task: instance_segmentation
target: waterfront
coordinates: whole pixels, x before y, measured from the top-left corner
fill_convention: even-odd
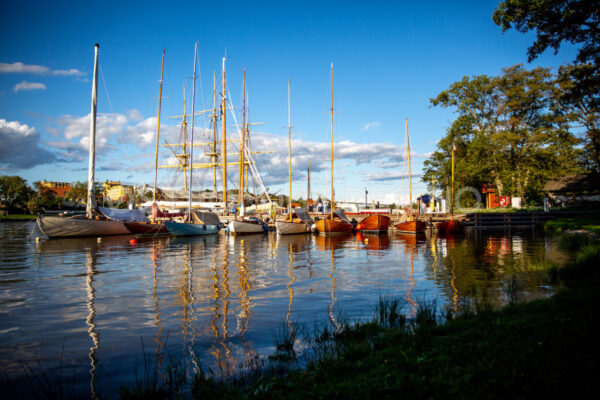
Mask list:
[[[356,235],[333,237],[303,235],[279,237],[273,233],[232,238],[223,234],[196,238],[143,238],[130,245],[131,236],[35,241],[31,223],[4,223],[0,225],[3,251],[0,255],[0,346],[1,371],[18,380],[23,376],[23,362],[40,367],[50,376],[61,373],[97,390],[135,382],[135,368],[143,364],[142,343],[147,354],[169,356],[183,361],[187,374],[193,375],[198,365],[218,376],[233,374],[242,366],[273,353],[276,333],[290,324],[330,324],[334,327],[343,320],[368,319],[379,296],[397,296],[406,300],[406,313],[410,316],[417,302],[437,298],[439,308],[459,309],[476,293],[499,305],[506,301],[517,283],[521,299],[546,296],[553,292],[540,268],[550,262],[561,264],[566,258],[551,239],[532,230],[507,234],[472,231],[461,237],[413,236],[390,233],[382,236]],[[158,358],[164,368],[169,361]]]

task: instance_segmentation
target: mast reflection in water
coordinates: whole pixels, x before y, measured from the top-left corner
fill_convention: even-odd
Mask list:
[[[340,312],[349,320],[370,319],[379,296],[394,296],[407,299],[407,316],[413,315],[416,304],[422,299],[437,299],[438,305],[456,311],[475,294],[484,295],[498,304],[506,301],[505,288],[510,279],[517,277],[525,299],[549,295],[552,291],[543,273],[529,270],[529,266],[549,261],[560,264],[565,258],[551,239],[528,232],[508,236],[477,232],[461,236],[420,236],[399,234],[330,236],[292,235],[279,237],[273,233],[233,238],[224,234],[194,238],[139,238],[135,244],[129,244],[130,236],[82,239],[43,240],[36,244],[30,237],[31,227],[5,223],[0,225],[0,238],[11,232],[0,253],[0,371],[19,385],[26,380],[22,362],[37,366],[32,373],[55,378],[63,374],[93,396],[102,397],[108,389],[135,383],[135,372],[147,360],[162,380],[167,378],[165,355],[181,361],[189,378],[201,370],[217,376],[232,376],[242,368],[260,363],[275,350],[275,335],[282,325],[292,334],[299,323],[309,327],[325,323],[337,330]],[[144,359],[143,343],[154,343]]]

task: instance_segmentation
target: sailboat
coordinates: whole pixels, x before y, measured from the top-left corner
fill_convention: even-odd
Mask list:
[[[387,231],[391,220],[388,216],[379,214],[372,214],[364,219],[356,226],[356,230],[365,233],[382,233]]]
[[[238,195],[238,199],[240,206],[240,213],[239,217],[231,221],[228,225],[227,230],[230,234],[234,235],[260,233],[267,231],[266,225],[258,216],[246,216],[245,213],[244,195],[245,189],[244,174],[245,166],[245,145],[246,139],[245,137],[247,128],[246,123],[246,108],[245,71],[244,69],[243,82],[243,94],[242,117],[242,124],[240,134],[240,153],[239,172]]]
[[[396,225],[397,232],[408,233],[417,233],[424,232],[426,228],[425,222],[420,221],[416,220],[412,210],[412,192],[411,177],[410,154],[409,134],[408,129],[408,119],[406,119],[406,132],[407,154],[408,168],[409,190],[409,206],[406,210],[406,221],[400,223]]]
[[[90,138],[89,157],[88,184],[86,210],[86,216],[82,218],[78,217],[66,218],[50,216],[38,217],[37,222],[38,226],[44,235],[51,238],[97,236],[129,234],[129,231],[122,222],[103,219],[103,216],[97,209],[96,199],[94,189],[95,155],[96,118],[97,102],[98,55],[99,44],[95,44],[95,51],[94,72],[92,90],[92,98],[90,122]]]
[[[290,82],[288,79],[288,162],[289,186],[288,217],[284,220],[275,222],[277,234],[288,234],[309,233],[311,230],[312,221],[305,209],[296,209],[295,216],[291,206],[292,200],[292,188],[291,165],[291,122],[290,99]]]
[[[143,235],[169,234],[169,232],[164,224],[155,222],[154,211],[151,221],[148,221],[146,217],[143,221],[138,220],[132,221],[124,221],[124,224],[131,233]],[[159,146],[159,136],[160,126],[161,108],[162,90],[164,66],[165,50],[163,48],[160,85],[159,88],[158,109],[156,138],[155,155],[154,181],[153,194],[153,201],[152,205],[153,209],[158,207],[156,203],[157,185],[158,152]]]
[[[192,212],[192,188],[193,166],[193,148],[195,104],[195,89],[197,58],[197,53],[198,43],[195,44],[194,68],[192,98],[192,112],[190,156],[190,169],[188,190],[189,192],[189,201],[187,217],[187,222],[182,222],[166,221],[165,225],[170,233],[176,236],[194,236],[212,234],[218,233],[221,224],[211,223],[205,223],[205,220],[199,220],[197,214]],[[215,214],[211,213],[207,213],[212,218]]]
[[[352,226],[345,217],[341,209],[338,213],[334,212],[335,208],[333,178],[333,62],[331,65],[331,88],[330,131],[330,142],[331,164],[331,210],[330,214],[327,218],[316,221],[315,226],[320,235],[331,235],[348,233],[352,231]],[[334,215],[339,218],[334,219]]]
[[[453,233],[461,231],[464,227],[463,221],[455,220],[453,211],[454,205],[454,154],[456,150],[455,144],[453,147],[452,151],[451,174],[451,197],[450,210],[451,218],[450,220],[437,223],[436,227],[439,233]]]

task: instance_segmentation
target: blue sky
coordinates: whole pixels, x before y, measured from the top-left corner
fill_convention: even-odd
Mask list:
[[[226,54],[228,86],[240,122],[242,71],[246,69],[251,121],[265,122],[252,128],[253,149],[274,152],[255,156],[262,177],[271,192],[287,192],[287,80],[291,79],[294,196],[306,197],[306,166],[312,161],[312,192],[329,196],[329,127],[330,63],[334,63],[334,123],[336,200],[363,201],[365,186],[369,191],[369,201],[402,202],[408,194],[405,165],[405,121],[408,117],[412,151],[413,194],[429,190],[420,181],[421,165],[453,120],[452,111],[430,107],[429,100],[465,75],[500,74],[502,68],[524,62],[528,68],[542,66],[555,68],[575,58],[573,47],[562,48],[558,55],[548,52],[529,65],[525,54],[534,37],[511,31],[503,34],[490,18],[498,1],[426,2],[356,1],[290,2],[210,2],[206,1],[156,2],[97,2],[93,7],[85,2],[35,2],[3,4],[0,21],[0,174],[19,175],[31,182],[44,179],[70,182],[87,180],[87,151],[94,43],[100,43],[100,66],[96,179],[138,184],[153,183],[154,139],[162,49],[166,49],[160,136],[173,144],[180,132],[176,120],[167,117],[181,114],[184,83],[190,111],[194,44],[198,41],[199,55],[196,110],[212,107],[213,70],[219,77],[222,57]],[[182,187],[180,174],[159,169],[159,187]],[[207,118],[196,117],[196,141],[201,141],[208,124]],[[195,180],[197,187],[211,187],[211,174],[204,170]],[[161,148],[160,164],[169,163],[169,150]],[[228,132],[234,133],[233,119],[228,116]],[[228,180],[238,182],[233,167]]]

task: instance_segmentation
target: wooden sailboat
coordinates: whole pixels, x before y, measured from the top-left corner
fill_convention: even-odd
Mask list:
[[[99,47],[98,43],[95,46],[95,53],[94,72],[92,90],[92,99],[90,123],[90,137],[89,158],[88,181],[86,212],[86,218],[67,218],[44,216],[37,219],[38,228],[49,238],[97,236],[128,234],[130,233],[122,222],[103,219],[103,217],[97,210],[94,188],[95,156],[96,117],[97,103],[98,54]]]
[[[150,222],[132,221],[123,222],[130,232],[136,234],[145,235],[168,234],[169,232],[165,225],[162,223],[156,223],[155,219],[153,214]],[[164,66],[165,51],[163,48],[160,85],[159,88],[158,109],[156,138],[155,155],[154,181],[153,194],[153,209],[156,205],[157,181],[158,155],[161,109],[162,89]]]
[[[411,177],[410,154],[410,149],[408,127],[408,121],[406,118],[406,132],[407,154],[408,168],[409,190],[409,206],[406,210],[406,221],[400,223],[396,225],[397,232],[408,233],[417,233],[424,232],[426,228],[425,222],[420,221],[416,220],[412,210],[412,192]]]
[[[345,221],[338,215],[334,212],[335,208],[333,178],[333,62],[331,65],[331,103],[330,116],[331,114],[330,123],[330,142],[331,164],[331,212],[328,218],[319,220],[315,223],[317,231],[322,235],[337,235],[352,232],[352,225],[347,220]],[[338,216],[338,218],[334,220],[334,216]]]
[[[382,233],[387,231],[391,220],[388,216],[379,214],[370,215],[364,219],[356,226],[356,230],[365,233]]]
[[[192,111],[191,134],[190,138],[191,142],[190,149],[190,169],[188,189],[189,193],[189,201],[187,217],[187,222],[180,222],[168,221],[164,223],[170,233],[176,236],[194,236],[212,234],[218,233],[220,226],[219,224],[196,223],[192,210],[192,189],[193,167],[193,150],[195,103],[195,89],[197,58],[197,50],[198,44],[196,43],[195,48],[193,81],[192,100]]]
[[[309,233],[311,230],[312,221],[306,212],[302,213],[299,212],[294,215],[291,205],[292,201],[292,188],[291,165],[291,119],[290,96],[290,82],[288,79],[288,163],[289,185],[288,215],[286,219],[282,221],[277,221],[275,222],[277,234],[288,234]]]
[[[450,210],[451,218],[450,220],[437,223],[436,227],[439,233],[453,233],[461,231],[464,227],[463,221],[457,220],[454,219],[453,210],[454,206],[454,155],[456,148],[453,144],[452,154],[451,169],[451,197]]]

